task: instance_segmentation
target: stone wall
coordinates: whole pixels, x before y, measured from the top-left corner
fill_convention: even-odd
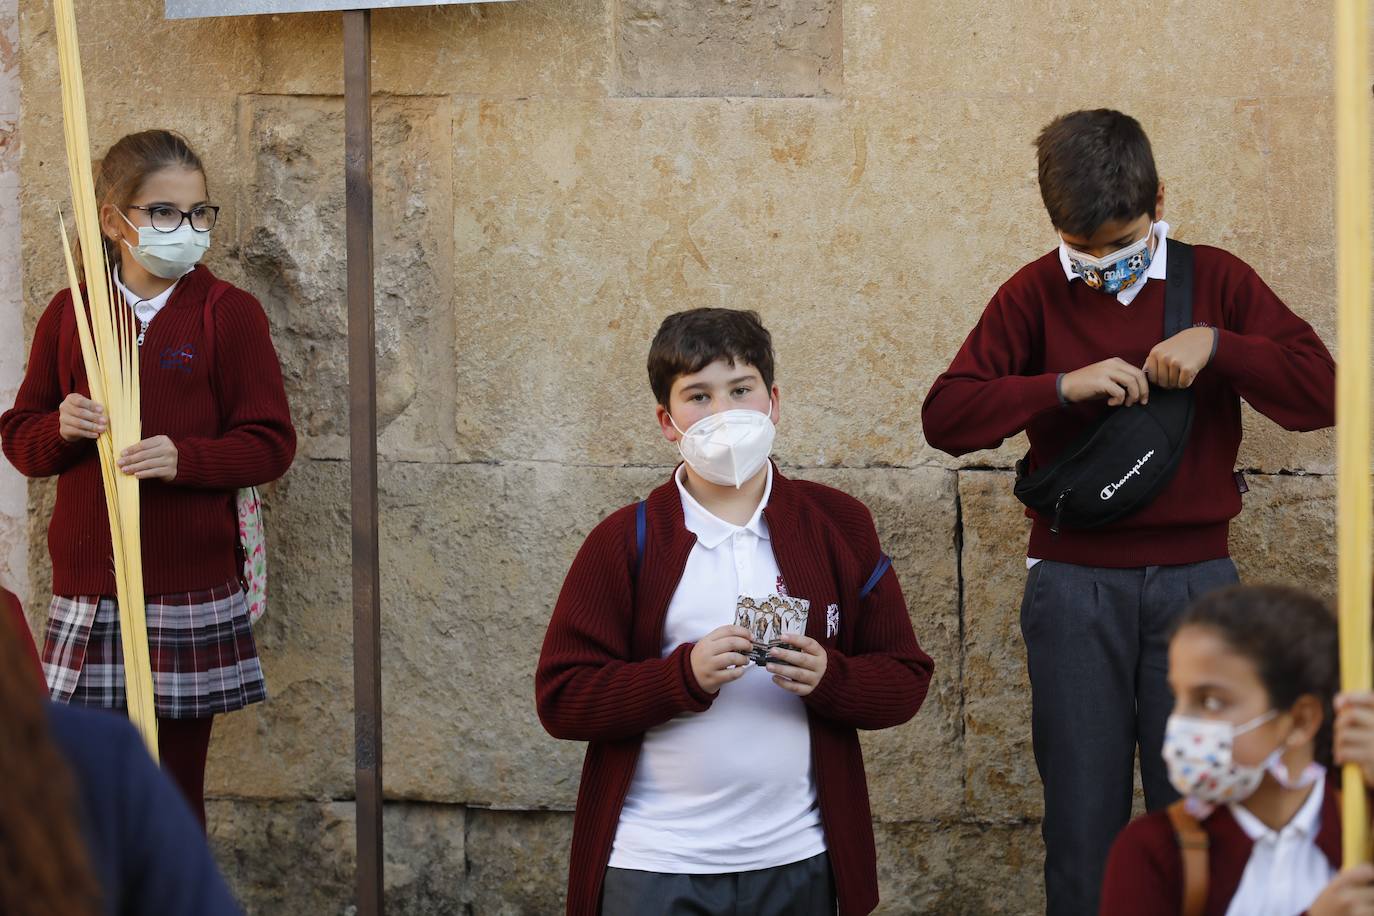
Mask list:
[[[19,146],[20,75],[18,53],[19,26],[17,0],[0,0],[0,405],[13,404],[25,361],[21,260]],[[26,519],[26,488],[24,480],[7,462],[0,461],[0,586],[21,594],[28,591],[28,529]]]
[[[676,455],[656,432],[642,362],[663,315],[694,304],[758,308],[776,336],[783,400],[778,455],[790,473],[843,486],[871,506],[938,674],[927,705],[911,725],[865,736],[886,913],[1030,914],[1041,908],[1038,782],[1029,750],[1027,684],[1016,622],[1027,526],[1010,494],[1010,467],[1024,443],[954,461],[923,443],[918,406],[1001,280],[1055,242],[1035,189],[1032,137],[1057,112],[1102,104],[1133,111],[1151,133],[1177,235],[1227,246],[1249,261],[1329,342],[1334,336],[1329,20],[1307,3],[1218,0],[1114,8],[1108,29],[1099,3],[936,3],[905,0],[522,0],[485,6],[395,10],[374,14],[374,34],[388,889],[395,913],[555,914],[559,910],[582,746],[549,740],[535,719],[530,678],[550,608],[575,549],[599,518],[663,480]],[[341,30],[335,14],[166,23],[159,0],[79,0],[94,142],[153,125],[179,128],[204,152],[222,216],[209,264],[262,299],[273,326],[302,443],[295,467],[268,492],[273,606],[258,631],[273,700],[218,723],[209,774],[212,840],[230,878],[253,913],[344,913],[350,900],[353,839],[343,249]],[[1288,434],[1247,412],[1248,507],[1233,541],[1245,574],[1333,590],[1331,436]],[[52,25],[45,0],[19,0],[24,103],[23,252],[26,330],[62,281],[51,213],[66,196]],[[30,487],[31,598],[44,592],[47,485]]]

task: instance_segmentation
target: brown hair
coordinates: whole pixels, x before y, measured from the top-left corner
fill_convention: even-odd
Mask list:
[[[1079,110],[1059,117],[1043,128],[1036,140],[1039,184],[1043,201],[1054,226],[1062,232],[1086,237],[1094,234],[1102,225],[1113,220],[1133,220],[1144,214],[1155,215],[1159,181],[1150,143],[1138,120],[1112,109]]]
[[[77,916],[99,913],[100,893],[81,832],[74,781],[63,757],[49,735],[47,712],[41,686],[36,683],[31,660],[20,650],[20,638],[7,614],[0,613],[0,748],[5,749],[0,755],[0,912],[12,916]]]
[[[1325,717],[1315,740],[1315,760],[1329,766],[1332,760],[1333,699],[1339,687],[1338,633],[1335,615],[1325,602],[1299,589],[1282,586],[1236,586],[1208,594],[1190,607],[1180,618],[1176,630],[1191,626],[1207,627],[1219,634],[1232,650],[1254,663],[1274,709],[1289,710],[1300,697],[1310,694],[1320,699]]]
[[[203,163],[182,134],[173,131],[156,129],[126,135],[113,145],[95,167],[94,183],[97,206],[112,205],[121,211],[125,210],[150,175],[168,168],[182,168],[204,173]],[[102,235],[107,264],[117,264],[120,256],[117,242]]]
[[[774,354],[770,335],[756,312],[719,308],[698,308],[669,315],[662,323],[650,347],[647,366],[651,387],[658,402],[667,407],[673,383],[681,376],[697,372],[714,362],[723,359],[731,363],[745,363],[758,370],[765,385],[771,389],[774,376]]]

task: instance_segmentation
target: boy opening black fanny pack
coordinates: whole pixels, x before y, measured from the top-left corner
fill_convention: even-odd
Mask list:
[[[1030,454],[1017,463],[1016,496],[1027,506],[1051,521],[1051,531],[1057,534],[1061,528],[1092,529],[1124,519],[1147,506],[1169,483],[1183,456],[1194,417],[1194,397],[1191,389],[1162,389],[1151,385],[1148,403],[1112,409],[1051,462],[1029,474]],[[1166,246],[1166,271],[1164,341],[1190,327],[1192,323],[1193,277],[1193,247],[1171,239]]]

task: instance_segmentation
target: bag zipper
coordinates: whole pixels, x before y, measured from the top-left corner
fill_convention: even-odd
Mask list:
[[[1057,537],[1060,533],[1064,503],[1067,497],[1072,493],[1072,488],[1062,492],[1058,497],[1055,503],[1054,519],[1050,529],[1053,536]]]

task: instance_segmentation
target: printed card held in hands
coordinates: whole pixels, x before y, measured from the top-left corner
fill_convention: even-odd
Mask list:
[[[773,594],[763,599],[758,599],[745,595],[739,596],[737,603],[736,624],[749,630],[753,647],[749,655],[751,661],[760,666],[767,665],[769,650],[783,644],[781,637],[785,634],[805,635],[809,606],[809,600]]]

